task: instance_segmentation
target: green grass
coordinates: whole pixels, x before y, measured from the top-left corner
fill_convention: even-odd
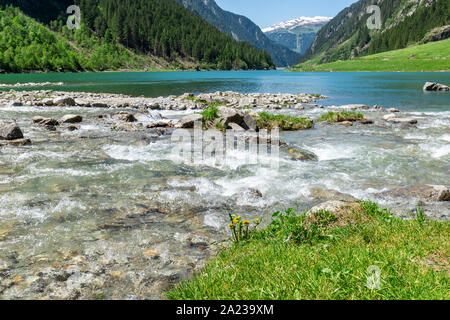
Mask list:
[[[283,130],[288,131],[309,129],[314,127],[314,122],[306,118],[295,117],[283,115],[278,115],[272,114],[265,112],[260,112],[255,119],[259,128],[264,129],[273,129],[277,127]]]
[[[327,112],[327,113],[320,116],[316,121],[319,122],[336,122],[351,121],[355,121],[360,120],[364,118],[364,115],[361,113],[357,113],[353,111],[341,111],[339,112]]]
[[[165,294],[170,299],[328,299],[449,299],[449,274],[450,230],[449,223],[419,219],[403,220],[391,216],[389,211],[380,208],[375,204],[368,202],[351,205],[340,213],[335,214],[325,211],[321,211],[309,217],[291,210],[284,213],[276,213],[271,224],[263,230],[253,232],[250,240],[242,241],[220,251],[217,257],[210,261],[202,271],[192,278],[181,283]],[[368,277],[374,275],[369,271],[374,266],[380,269],[380,289],[367,288]]]
[[[291,71],[385,71],[396,71],[409,72],[432,71],[450,71],[450,39],[414,46],[408,48],[386,52],[345,61],[338,61],[330,63],[320,64],[316,64],[318,60],[312,61],[308,61],[297,66]]]

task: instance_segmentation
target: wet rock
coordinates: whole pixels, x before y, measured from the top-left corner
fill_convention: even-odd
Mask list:
[[[251,114],[246,113],[245,115],[244,113],[244,117],[243,119],[245,125],[243,129],[250,130],[258,131],[258,128],[257,123],[253,116],[249,115]]]
[[[336,190],[326,189],[317,188],[313,188],[310,194],[314,199],[327,201],[332,200],[342,201],[355,202],[358,200],[352,196],[351,195],[342,193]]]
[[[203,118],[204,117],[200,114],[193,114],[180,119],[176,126],[178,128],[184,128],[189,129],[194,128],[194,123],[197,122],[202,122]]]
[[[250,194],[256,197],[258,197],[262,198],[263,196],[263,194],[257,189],[253,188],[249,188],[248,191]]]
[[[383,120],[388,121],[391,119],[396,118],[396,115],[392,113],[385,115],[382,117]]]
[[[246,129],[248,128],[244,120],[244,114],[232,108],[220,106],[218,109],[218,115],[219,117],[220,118],[216,119],[215,123],[220,123],[227,128],[230,123],[234,123]]]
[[[383,196],[391,197],[396,198],[406,198],[410,197],[417,198],[424,201],[429,202],[433,202],[450,201],[450,193],[449,189],[445,186],[439,185],[415,185],[417,186],[398,188],[382,193]]]
[[[400,112],[398,109],[394,108],[390,108],[386,110],[391,113],[396,113]]]
[[[348,127],[349,126],[353,126],[353,123],[350,121],[343,121],[339,123],[339,125]]]
[[[295,148],[292,147],[287,150],[289,154],[293,160],[308,161],[318,161],[318,157],[312,152],[304,149],[296,148]]]
[[[228,125],[228,129],[229,127],[232,131],[241,132],[246,130],[237,124],[235,123],[229,123]]]
[[[91,102],[91,107],[98,108],[107,108],[109,107],[108,104],[100,102],[93,102],[92,104]]]
[[[89,101],[81,99],[74,99],[76,105],[78,106],[87,107],[91,107],[91,105]]]
[[[358,121],[359,123],[364,124],[373,124],[374,122],[373,120],[369,119],[362,119]]]
[[[63,116],[60,120],[61,122],[62,123],[68,123],[72,124],[75,123],[79,123],[83,121],[83,120],[82,116],[78,115],[74,115],[71,114]]]
[[[0,147],[9,145],[12,146],[24,146],[29,145],[31,144],[31,140],[27,138],[23,138],[21,139],[9,140],[5,142],[1,142],[0,145]]]
[[[0,139],[7,140],[23,139],[23,134],[21,130],[17,124],[12,124],[1,127],[0,128]]]
[[[42,100],[42,104],[46,106],[53,106],[54,104],[53,99],[47,98]]]
[[[14,107],[23,106],[23,103],[19,101],[11,101],[8,106],[10,107]]]
[[[170,121],[159,121],[147,125],[146,127],[150,129],[153,128],[173,128],[174,126],[174,124]]]
[[[139,130],[138,126],[135,125],[131,123],[117,123],[119,124],[115,124],[112,128],[112,130],[123,131],[131,131],[129,132],[137,131]]]
[[[53,100],[53,104],[57,106],[75,106],[76,104],[74,99],[70,97],[60,97]]]
[[[71,125],[67,127],[67,130],[70,131],[74,131],[79,130],[79,127],[74,125]]]
[[[439,83],[427,82],[426,82],[423,88],[424,91],[449,91],[450,89],[448,86]]]
[[[120,113],[116,115],[119,120],[127,122],[137,122],[137,120],[133,114],[125,112],[120,112]]]
[[[411,118],[398,118],[394,117],[387,120],[389,122],[399,124],[416,124],[419,122],[415,119]]]
[[[58,126],[59,124],[59,123],[56,119],[52,118],[46,118],[41,116],[37,116],[32,118],[33,123],[40,124],[38,125],[51,126]]]

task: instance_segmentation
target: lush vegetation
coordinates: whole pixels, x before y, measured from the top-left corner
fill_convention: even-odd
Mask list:
[[[256,118],[257,125],[261,129],[269,129],[269,130],[279,127],[281,130],[290,131],[308,129],[313,128],[314,124],[312,120],[306,118],[296,117],[289,116],[280,114],[277,115],[266,112],[260,112]]]
[[[402,0],[387,0],[383,1],[362,0],[345,9],[320,30],[314,42],[300,61],[308,65],[345,60],[370,54],[404,48],[413,44],[426,40],[426,34],[435,28],[450,25],[450,2],[446,0],[432,0],[432,4]],[[366,8],[374,3],[380,7],[382,25],[380,30],[368,30],[366,23],[371,15],[366,13]]]
[[[15,72],[36,70],[53,71],[100,70],[127,68],[156,68],[160,67],[224,69],[262,69],[274,67],[269,54],[243,42],[237,42],[174,1],[156,0],[75,0],[76,4],[80,5],[82,17],[82,30],[70,30],[65,26],[67,17],[65,12],[67,3],[50,0],[41,1],[36,9],[36,2],[28,0],[0,0],[0,35],[2,52],[0,69]],[[40,20],[44,25],[5,5],[12,5],[25,10],[29,16]]]
[[[360,120],[364,118],[364,116],[362,113],[358,113],[353,111],[341,111],[339,112],[328,112],[324,114],[323,114],[315,121],[320,122],[336,122],[351,121],[355,121]]]
[[[397,50],[371,55],[350,60],[327,63],[323,64],[311,65],[307,63],[300,64],[294,71],[398,71],[409,72],[432,71],[450,71],[450,39],[411,47],[404,49]]]
[[[166,294],[169,299],[252,299],[434,299],[448,299],[448,253],[450,249],[450,226],[448,222],[431,221],[426,219],[420,209],[416,219],[402,220],[391,216],[389,211],[369,202],[362,202],[348,205],[340,212],[319,211],[309,215],[290,209],[283,213],[275,212],[272,223],[265,229],[258,231],[252,230],[245,240],[233,242],[232,247],[225,248],[195,277],[182,283]],[[376,270],[380,271],[380,281],[378,287],[374,277]]]
[[[146,64],[147,60],[130,52],[122,46],[94,37],[85,27],[80,30],[70,31],[66,28],[59,27],[63,33],[57,33],[21,13],[19,9],[11,7],[0,9],[0,68],[9,72],[17,72],[38,70],[49,71],[103,70],[125,68],[139,68]]]

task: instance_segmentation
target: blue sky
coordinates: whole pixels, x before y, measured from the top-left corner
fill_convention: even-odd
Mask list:
[[[218,5],[225,10],[246,16],[262,28],[272,25],[279,22],[293,19],[302,16],[328,16],[333,17],[339,12],[353,3],[357,2],[357,0],[216,0]]]

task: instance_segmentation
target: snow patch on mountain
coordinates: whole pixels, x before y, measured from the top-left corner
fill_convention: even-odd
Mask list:
[[[313,26],[326,24],[328,22],[332,19],[331,17],[317,16],[315,17],[299,17],[299,18],[283,22],[274,25],[263,29],[261,30],[265,33],[272,32],[285,29],[290,30],[297,27],[304,26]]]

